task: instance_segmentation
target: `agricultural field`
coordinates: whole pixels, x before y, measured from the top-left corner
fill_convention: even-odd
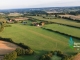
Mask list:
[[[61,58],[56,56],[54,56],[50,59],[55,60],[61,60]]]
[[[55,31],[57,31],[70,35],[78,37],[80,37],[80,32],[79,34],[80,30],[80,29],[75,28],[71,27],[69,27],[57,24],[47,24],[49,25],[45,25],[44,28],[51,29]]]
[[[49,21],[59,23],[69,25],[73,26],[80,27],[80,23],[79,23],[65,19],[58,18],[54,19],[46,19],[42,17],[38,16],[28,16],[30,17],[41,20]]]
[[[80,20],[80,15],[74,16],[76,15],[60,15],[58,16],[65,17],[69,17],[67,18],[71,17],[69,18],[76,20],[74,19]]]
[[[14,44],[8,42],[2,41],[0,41],[0,55],[5,55],[7,53],[11,53],[9,52],[16,50],[14,49],[18,48],[18,46]]]
[[[27,45],[32,48],[35,52],[35,54],[30,56],[21,56],[20,58],[20,56],[15,60],[27,60],[25,59],[32,60],[37,60],[40,55],[44,54],[48,51],[51,51],[58,50],[62,51],[67,54],[71,55],[73,53],[80,52],[79,50],[71,49],[69,46],[69,42],[68,44],[70,37],[61,35],[56,33],[45,30],[39,27],[35,26],[24,25],[20,23],[16,24],[11,24],[11,27],[5,27],[3,31],[1,33],[0,31],[0,36],[6,38],[10,38],[15,42],[20,43],[20,42],[25,44],[26,45]],[[80,42],[80,40],[76,39],[73,38],[74,41],[76,42]],[[58,28],[56,24],[55,30],[56,29]],[[63,26],[60,27],[63,28]],[[65,29],[67,28],[66,26]],[[77,32],[77,29],[76,30]]]
[[[8,42],[2,41],[0,41],[0,60],[4,57],[2,56],[8,53],[11,53],[13,51],[17,48],[18,48],[18,46],[14,44]]]
[[[0,18],[0,22],[6,22],[6,19],[2,18]]]

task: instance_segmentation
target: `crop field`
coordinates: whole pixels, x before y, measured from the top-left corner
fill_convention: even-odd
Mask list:
[[[58,16],[65,17],[71,17],[72,19],[76,19],[80,20],[80,15],[77,16],[73,15],[60,15]]]
[[[30,17],[41,20],[49,21],[59,23],[69,25],[73,26],[80,27],[80,23],[79,23],[65,19],[58,18],[56,19],[47,19],[37,16],[30,16]]]
[[[69,43],[69,39],[70,37],[65,36],[52,32],[45,30],[39,27],[35,26],[24,25],[19,23],[20,24],[11,24],[11,27],[5,27],[3,31],[1,33],[0,31],[0,36],[6,38],[12,38],[13,41],[20,43],[20,42],[25,44],[32,48],[35,52],[35,54],[30,56],[21,56],[20,58],[20,56],[16,59],[19,60],[27,60],[25,59],[32,60],[37,60],[39,56],[47,52],[47,51],[51,51],[58,50],[65,52],[63,53],[71,54],[76,52],[80,52],[79,50],[75,50],[70,48],[69,45],[68,41]],[[72,32],[72,31],[74,32],[78,31],[76,32],[78,33],[77,36],[80,37],[80,35],[78,32],[80,31],[77,29],[76,29],[71,28],[72,30],[67,31],[68,30],[66,30],[62,32],[66,32],[69,33],[69,31],[71,31],[70,35]],[[74,41],[76,42],[80,42],[79,40],[73,38]],[[58,29],[58,26],[56,25],[52,27],[56,28],[54,29]],[[71,29],[67,27],[64,27],[65,30],[66,28]],[[63,29],[59,30],[61,29],[58,30],[61,31],[62,31],[62,30]],[[63,28],[63,26],[60,27]],[[77,30],[75,31],[73,31],[73,30]],[[74,34],[75,36],[76,34],[77,33]]]
[[[78,37],[80,37],[80,29],[75,28],[71,27],[69,27],[57,24],[47,24],[49,25],[45,25],[44,28],[53,29],[51,30],[62,32],[66,34]]]
[[[6,19],[2,18],[0,18],[0,22],[4,21],[5,23],[6,21]]]

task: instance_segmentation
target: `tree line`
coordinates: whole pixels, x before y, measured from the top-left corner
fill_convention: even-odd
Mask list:
[[[45,54],[39,57],[39,60],[51,60],[51,58],[55,55],[62,58],[60,59],[62,60],[73,60],[73,57],[75,56],[70,56],[66,54],[63,53],[63,52],[56,50],[57,51],[52,51],[48,52]],[[76,52],[75,55],[77,54]]]

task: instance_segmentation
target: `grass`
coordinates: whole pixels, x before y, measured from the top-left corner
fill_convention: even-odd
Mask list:
[[[0,18],[0,22],[6,22],[6,19],[2,18]]]
[[[72,35],[73,36],[80,37],[80,32],[79,34],[80,30],[80,29],[72,28],[74,27],[69,27],[57,24],[47,24],[49,25],[45,25],[44,27],[50,29],[57,31],[62,32],[66,34]]]
[[[55,55],[50,59],[53,60],[61,60],[61,57],[59,57]]]
[[[21,42],[27,45],[32,48],[35,52],[35,55],[41,55],[47,52],[48,51],[60,50],[68,54],[71,52],[78,52],[80,51],[70,49],[69,47],[68,40],[69,42],[69,37],[54,33],[44,30],[39,27],[33,26],[24,25],[20,24],[12,24],[12,27],[5,27],[5,28],[1,33],[0,31],[0,36],[6,38],[12,38],[13,40],[14,41],[19,43],[20,42]],[[17,60],[27,60],[25,59],[32,60],[38,60],[34,58],[34,55],[31,56],[22,56],[17,58]],[[75,40],[73,41],[79,42],[80,42],[80,41],[73,38]],[[56,45],[57,43],[57,47]]]
[[[50,21],[58,23],[60,23],[73,26],[80,27],[80,23],[79,23],[65,19],[58,18],[56,19],[47,19],[37,16],[30,16],[30,17],[41,20]]]

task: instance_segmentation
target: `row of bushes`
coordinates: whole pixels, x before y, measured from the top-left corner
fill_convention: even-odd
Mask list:
[[[1,27],[0,28],[0,32],[2,32],[5,26],[6,27],[11,27],[11,25],[7,25],[9,24],[6,25],[4,22],[0,22]]]
[[[76,26],[69,25],[60,23],[48,21],[40,20],[38,19],[38,21],[44,22],[46,24],[54,24],[52,23],[57,24],[58,24],[66,26],[75,28],[79,28],[80,30],[80,27]],[[37,21],[37,19],[31,18],[30,16],[30,20],[34,19],[33,20],[33,21]]]
[[[17,48],[16,48],[15,52],[16,51],[18,56],[25,55],[32,55],[33,54],[33,50],[29,49]]]
[[[60,59],[62,60],[71,60],[72,58],[72,56],[69,56],[65,54],[60,51],[51,51],[47,53],[41,56],[40,56],[39,60],[51,60],[51,58],[55,55],[62,58]]]
[[[63,17],[65,16],[61,17],[59,15],[59,18],[61,18],[69,20],[74,21],[79,23],[80,21],[79,19],[74,19],[70,17]]]
[[[76,28],[80,29],[80,27],[76,26],[69,25],[60,23],[48,21],[38,20],[41,21],[45,22],[45,24],[57,24],[70,27]]]
[[[30,47],[22,43],[18,43],[14,42],[11,38],[4,38],[0,37],[0,41],[1,40],[5,41],[10,42],[19,46],[25,49],[32,49]]]
[[[0,22],[1,27],[0,28],[0,32],[2,32],[4,28],[4,23],[2,22]]]
[[[32,22],[37,22],[37,19],[36,19],[29,17],[29,19],[28,20]]]
[[[4,54],[4,58],[1,60],[15,60],[17,57],[18,56],[26,55],[30,55],[34,52],[31,50],[20,48],[16,48],[16,50],[12,51],[12,52],[5,55]]]
[[[49,19],[58,19],[55,17],[43,17],[42,15],[42,18]]]
[[[80,40],[80,37],[73,36],[62,32],[51,30],[53,29],[43,28],[42,26],[43,29],[53,32],[63,35],[75,38],[76,39]]]
[[[3,27],[10,27],[12,26],[8,24]]]

